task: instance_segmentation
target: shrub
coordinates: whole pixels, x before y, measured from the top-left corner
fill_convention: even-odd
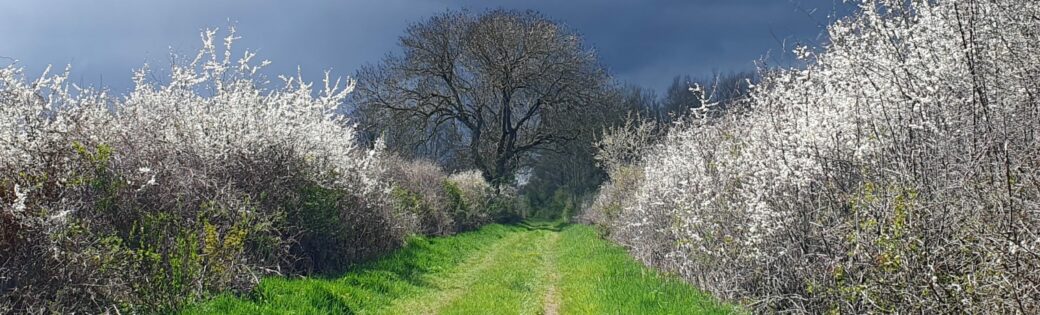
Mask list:
[[[465,171],[448,176],[442,168],[431,161],[419,160],[408,160],[395,157],[386,159],[387,169],[386,173],[392,185],[393,202],[399,215],[410,218],[404,221],[412,222],[415,231],[431,235],[449,235],[462,231],[471,230],[498,219],[499,207],[492,207],[492,202],[495,198],[491,187],[478,170]]]
[[[866,0],[860,4],[861,13],[830,26],[830,44],[819,52],[802,46],[795,52],[808,63],[806,68],[770,71],[752,93],[746,110],[717,119],[695,118],[673,127],[669,135],[642,160],[644,178],[630,200],[614,203],[610,195],[602,196],[604,205],[622,204],[622,216],[611,230],[641,260],[675,272],[719,296],[738,301],[759,312],[844,313],[1036,313],[1040,308],[1039,256],[1040,202],[1037,130],[1040,63],[1033,48],[1040,44],[1040,4],[1013,0],[957,2]],[[710,106],[694,111],[694,117],[709,117]],[[601,191],[611,195],[618,183],[613,181]]]
[[[620,166],[611,171],[609,180],[602,185],[590,204],[585,207],[578,217],[579,222],[596,225],[599,232],[605,236],[619,243],[625,242],[631,236],[619,235],[611,235],[612,232],[623,232],[619,225],[628,222],[633,222],[636,218],[626,217],[633,213],[625,210],[633,206],[634,196],[642,184],[643,174],[643,168],[633,165],[629,166]]]
[[[493,221],[497,218],[497,208],[491,208],[493,193],[491,186],[477,170],[471,170],[453,174],[444,182],[445,189],[451,197],[454,215],[456,219],[456,228],[460,230],[471,230]]]
[[[339,268],[397,246],[408,232],[391,210],[380,152],[358,146],[354,130],[336,110],[353,85],[325,80],[325,88],[315,98],[311,84],[296,78],[284,78],[284,87],[271,89],[254,74],[266,61],[256,65],[250,52],[236,62],[230,58],[234,32],[225,37],[223,51],[216,49],[214,30],[203,33],[203,49],[192,59],[173,65],[166,83],[151,82],[148,67],[134,73],[135,89],[121,99],[88,90],[76,91],[66,83],[67,73],[28,82],[14,66],[0,69],[0,250],[0,308],[17,312],[99,312],[119,309],[135,312],[167,311],[220,290],[251,287],[265,273],[293,274]]]
[[[431,235],[449,235],[455,232],[455,224],[450,201],[450,196],[444,189],[444,183],[448,177],[441,167],[431,161],[423,160],[407,160],[397,157],[388,160],[387,174],[393,186],[393,197],[398,212],[405,216],[411,216],[415,231]]]
[[[638,222],[646,218],[635,217],[636,213],[631,210],[634,205],[635,195],[643,184],[643,160],[655,147],[664,133],[656,121],[630,116],[625,121],[623,125],[606,129],[601,140],[596,143],[597,149],[596,159],[599,167],[607,172],[608,180],[602,184],[592,201],[584,207],[578,217],[580,222],[596,225],[598,231],[606,237],[622,244],[638,239],[644,241],[639,236],[628,233],[640,230],[623,229],[624,225],[633,222]],[[646,258],[651,256],[642,253],[635,256]]]
[[[525,196],[519,196],[516,189],[511,187],[501,187],[498,193],[493,194],[487,206],[487,211],[490,215],[493,222],[512,224],[520,223],[523,220],[528,218],[527,214],[532,212],[526,200]]]

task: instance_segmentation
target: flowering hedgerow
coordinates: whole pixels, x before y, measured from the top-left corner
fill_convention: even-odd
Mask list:
[[[177,61],[162,80],[146,66],[134,73],[135,89],[119,98],[66,83],[69,71],[29,81],[15,65],[0,69],[0,254],[0,312],[36,312],[167,311],[226,289],[247,289],[263,275],[335,271],[398,246],[408,233],[416,233],[414,214],[396,212],[384,151],[359,145],[355,130],[339,108],[354,83],[326,78],[320,90],[298,77],[281,77],[281,87],[266,81],[258,72],[269,61],[254,61],[256,55],[248,51],[233,59],[232,44],[237,38],[232,28],[221,44],[214,30],[202,33],[203,47],[195,56]]]
[[[709,291],[762,312],[1036,313],[1040,306],[1040,192],[1040,145],[1036,133],[1040,126],[1040,22],[1040,3],[1014,0],[982,1],[928,1],[864,0],[858,14],[829,26],[830,43],[818,51],[804,46],[795,51],[808,67],[767,71],[746,102],[747,108],[717,119],[691,119],[672,127],[669,135],[637,163],[640,185],[625,196],[600,196],[600,200],[622,199],[620,212],[599,222],[642,261],[674,271]],[[608,183],[603,192],[617,194],[616,183]]]

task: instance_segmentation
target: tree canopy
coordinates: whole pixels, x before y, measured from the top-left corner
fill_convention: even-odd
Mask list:
[[[384,137],[391,149],[406,155],[417,155],[477,168],[496,186],[511,180],[518,168],[530,163],[532,157],[582,135],[584,129],[596,129],[584,123],[599,118],[610,106],[603,101],[611,88],[609,77],[599,63],[593,51],[585,47],[577,34],[535,12],[497,10],[479,14],[467,12],[448,12],[410,26],[399,41],[404,53],[390,55],[377,65],[364,67],[357,75],[359,79],[354,100],[361,120],[367,129]]]

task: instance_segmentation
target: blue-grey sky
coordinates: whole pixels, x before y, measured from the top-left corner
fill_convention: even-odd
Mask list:
[[[326,68],[339,76],[350,76],[360,65],[376,63],[388,52],[397,51],[397,40],[409,23],[424,21],[428,17],[454,8],[481,11],[491,8],[534,9],[580,33],[602,62],[618,80],[663,90],[677,73],[708,77],[713,71],[729,72],[754,69],[754,62],[769,53],[771,61],[781,61],[793,43],[825,43],[825,25],[837,16],[848,14],[851,6],[840,0],[516,0],[494,1],[464,0],[354,0],[346,1],[196,0],[133,1],[127,0],[9,0],[0,2],[0,56],[13,58],[34,77],[50,64],[60,67],[71,63],[73,81],[83,85],[105,85],[120,93],[130,88],[130,71],[147,62],[157,67],[168,64],[170,51],[192,54],[199,46],[199,31],[205,28],[235,25],[242,38],[236,47],[259,51],[259,58],[273,61],[267,72],[295,74],[298,65],[307,79],[317,80]]]

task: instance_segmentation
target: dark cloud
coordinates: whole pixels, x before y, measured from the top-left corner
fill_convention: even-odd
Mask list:
[[[677,74],[707,75],[714,71],[736,71],[752,69],[756,61],[772,50],[774,57],[788,50],[781,45],[797,42],[818,43],[822,41],[823,27],[836,16],[847,14],[850,6],[841,0],[720,0],[686,1],[559,0],[547,1],[512,0],[492,2],[475,0],[286,1],[210,0],[167,1],[76,0],[46,0],[42,1],[5,1],[0,4],[0,55],[14,58],[35,76],[48,64],[73,64],[73,80],[84,85],[107,85],[121,92],[130,86],[129,72],[147,62],[159,65],[168,64],[170,50],[190,53],[199,46],[197,33],[205,27],[223,27],[233,22],[243,37],[238,46],[259,51],[261,57],[275,62],[269,69],[271,73],[295,73],[298,65],[307,78],[317,78],[324,69],[332,69],[336,75],[349,75],[362,64],[377,62],[387,53],[395,50],[398,37],[407,25],[448,9],[467,9],[475,11],[497,8],[537,10],[583,34],[588,44],[596,49],[603,63],[621,80],[661,89]]]

